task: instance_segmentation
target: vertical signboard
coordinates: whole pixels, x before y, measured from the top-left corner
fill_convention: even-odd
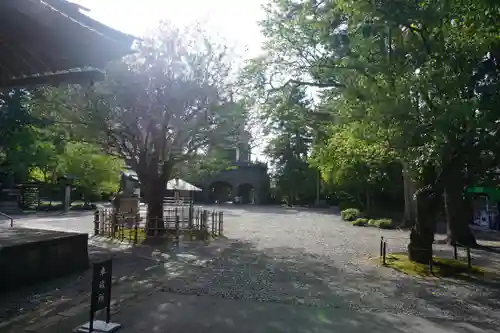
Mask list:
[[[110,319],[111,291],[112,279],[112,260],[110,259],[105,261],[93,264],[93,273],[90,306],[90,321],[77,329],[78,332],[86,332],[105,333],[113,332],[120,328],[121,324],[111,323]],[[96,311],[97,312],[106,308],[106,321],[99,320],[95,320]]]

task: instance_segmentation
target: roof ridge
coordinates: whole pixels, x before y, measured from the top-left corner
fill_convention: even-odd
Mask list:
[[[73,17],[69,14],[63,11],[52,4],[44,0],[34,0],[39,2],[51,10],[56,12],[68,19],[74,23],[79,25],[91,31],[96,34],[109,40],[113,42],[118,43],[119,41],[100,31],[99,31],[94,27],[89,26],[89,25],[84,23]],[[85,17],[85,19],[103,27],[104,29],[108,29],[112,31],[117,34],[120,34],[127,38],[132,39],[137,39],[136,37],[107,26],[100,22],[82,13],[76,11],[73,13],[77,13],[81,17]],[[83,8],[83,7],[65,0],[64,1],[69,5],[74,5]]]

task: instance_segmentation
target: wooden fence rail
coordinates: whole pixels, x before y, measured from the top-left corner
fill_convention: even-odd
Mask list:
[[[148,218],[144,219],[138,214],[128,214],[118,213],[112,208],[100,208],[94,212],[94,234],[130,242],[137,244],[140,238],[148,238],[171,237],[178,240],[181,234],[206,240],[210,237],[215,238],[223,235],[223,212],[209,211],[198,208],[190,207],[178,207],[166,209],[162,218]]]

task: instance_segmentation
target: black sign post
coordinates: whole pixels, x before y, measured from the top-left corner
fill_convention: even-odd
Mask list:
[[[105,261],[93,264],[93,272],[90,311],[90,321],[78,328],[78,332],[89,332],[104,333],[113,332],[120,328],[121,324],[111,323],[110,320],[111,290],[112,280],[112,260],[109,259]],[[94,320],[96,312],[105,309],[106,309],[106,321]]]

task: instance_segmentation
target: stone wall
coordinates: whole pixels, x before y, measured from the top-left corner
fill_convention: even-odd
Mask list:
[[[238,192],[238,188],[242,185],[249,184],[255,189],[255,204],[264,204],[268,202],[269,196],[270,179],[267,173],[267,166],[263,164],[253,163],[241,163],[236,162],[232,169],[221,172],[205,180],[201,185],[203,187],[204,201],[209,202],[210,189],[213,184],[219,182],[227,183],[232,187],[234,195]]]

